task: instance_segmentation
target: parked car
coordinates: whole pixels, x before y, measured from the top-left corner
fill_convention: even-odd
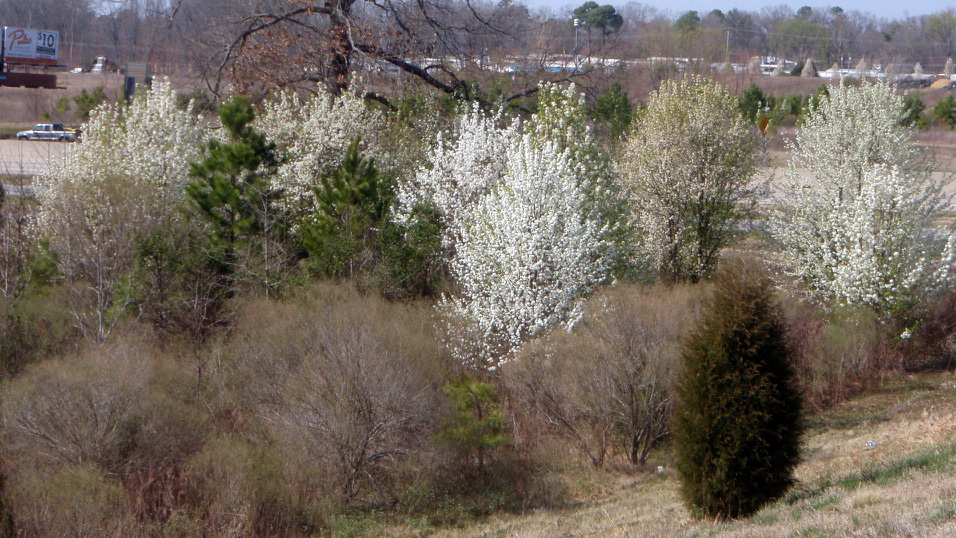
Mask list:
[[[67,129],[61,124],[38,124],[32,130],[22,131],[17,134],[17,140],[42,140],[75,141],[77,138],[77,132],[71,129]]]

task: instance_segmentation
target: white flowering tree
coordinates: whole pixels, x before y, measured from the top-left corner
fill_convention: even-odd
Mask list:
[[[608,158],[597,141],[589,121],[584,95],[579,94],[574,84],[564,87],[551,83],[543,83],[538,93],[538,110],[524,126],[534,144],[552,143],[560,151],[567,150],[569,164],[573,169],[585,198],[584,210],[589,218],[601,223],[605,230],[605,245],[609,250],[600,254],[603,258],[613,259],[616,274],[628,272],[633,242],[627,195],[619,183]]]
[[[159,229],[178,216],[176,209],[185,199],[184,186],[188,183],[189,163],[200,157],[205,135],[199,118],[176,107],[176,95],[168,82],[156,82],[151,89],[140,94],[130,106],[104,105],[94,111],[89,122],[83,126],[83,140],[72,146],[63,159],[35,180],[40,207],[38,217],[40,229],[49,234],[52,248],[59,254],[60,269],[66,277],[71,291],[71,308],[79,327],[88,338],[99,341],[106,339],[129,298],[119,287],[123,278],[133,265],[136,241]]]
[[[564,87],[551,83],[542,83],[538,92],[538,110],[524,127],[534,143],[552,142],[559,150],[568,150],[569,163],[576,171],[586,190],[591,189],[591,184],[601,181],[610,174],[607,159],[602,155],[589,122],[584,95],[579,93],[573,84]]]
[[[522,343],[558,325],[570,327],[581,318],[584,299],[607,277],[611,262],[600,254],[608,250],[600,223],[589,218],[585,210],[586,198],[577,169],[571,162],[569,150],[560,151],[553,142],[534,142],[528,133],[514,140],[506,152],[507,168],[500,182],[477,202],[462,227],[452,271],[461,289],[460,297],[445,299],[442,305],[452,320],[454,342],[453,351],[463,363],[492,369],[511,358]]]
[[[945,181],[932,179],[933,161],[923,156],[923,150],[911,143],[914,129],[900,125],[904,102],[887,84],[865,82],[858,87],[843,85],[831,89],[809,116],[791,148],[794,154],[786,175],[786,183],[772,232],[784,251],[782,263],[786,272],[802,281],[813,298],[870,307],[884,314],[906,311],[935,287],[949,280],[954,259],[953,229],[937,230],[933,223],[950,200],[941,192]]]
[[[718,263],[720,251],[730,244],[741,220],[747,218],[767,189],[767,182],[754,180],[756,173],[765,160],[765,147],[761,137],[739,112],[736,97],[718,83],[703,77],[692,76],[680,81],[666,81],[659,90],[651,95],[647,108],[638,115],[635,127],[625,144],[619,167],[630,190],[640,241],[639,250],[665,281],[698,280],[712,274]]]
[[[452,349],[459,359],[474,366],[493,367],[511,358],[522,343],[560,324],[571,326],[580,318],[581,303],[608,274],[616,251],[608,233],[615,221],[605,209],[612,207],[611,174],[588,125],[584,104],[572,87],[567,89],[545,84],[540,97],[538,113],[522,125],[503,126],[503,117],[483,112],[476,106],[460,114],[453,131],[439,134],[436,145],[413,179],[397,187],[398,217],[407,216],[418,203],[428,202],[439,210],[444,228],[443,242],[450,271],[461,289],[459,297],[445,299],[441,306],[449,321]]]
[[[396,195],[398,218],[408,217],[416,205],[423,202],[432,204],[440,211],[444,230],[443,245],[449,253],[453,253],[455,244],[461,232],[461,225],[474,211],[479,201],[500,182],[507,168],[509,148],[515,136],[515,127],[501,127],[501,116],[483,113],[476,105],[458,117],[453,131],[440,133],[426,165],[419,169],[415,177],[398,185]]]
[[[269,140],[276,144],[283,161],[273,179],[273,186],[286,192],[286,201],[292,210],[311,211],[313,204],[313,188],[320,184],[321,178],[342,164],[349,145],[358,137],[370,145],[384,128],[384,119],[380,113],[367,107],[363,100],[348,91],[337,97],[327,91],[321,90],[303,102],[296,93],[282,92],[264,103],[264,112],[258,116],[255,127],[265,133]],[[375,152],[370,151],[371,156],[379,157]]]

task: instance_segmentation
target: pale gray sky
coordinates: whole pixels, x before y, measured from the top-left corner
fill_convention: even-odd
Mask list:
[[[881,17],[900,19],[909,16],[917,16],[942,11],[956,6],[952,3],[935,0],[908,0],[904,2],[884,0],[835,0],[828,4],[839,6],[846,11],[867,11]],[[743,10],[759,12],[763,7],[785,4],[795,9],[807,4],[814,8],[823,8],[827,4],[819,4],[812,1],[802,2],[763,0],[740,0],[735,2],[724,0],[648,0],[641,3],[655,7],[661,10],[667,10],[678,15],[690,10],[696,10],[702,15],[718,8],[725,12],[735,8]],[[582,4],[587,0],[577,0],[570,2],[563,0],[524,0],[529,7],[547,7],[556,11],[565,6],[576,7]],[[625,5],[628,0],[594,0],[603,5],[608,3],[617,6]]]

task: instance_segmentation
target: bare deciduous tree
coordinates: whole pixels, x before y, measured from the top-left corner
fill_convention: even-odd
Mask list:
[[[416,450],[436,422],[433,415],[437,391],[410,357],[397,350],[385,335],[385,330],[373,326],[369,320],[377,317],[375,300],[354,298],[346,304],[313,305],[314,313],[292,308],[279,317],[282,326],[270,327],[267,335],[242,343],[242,368],[255,380],[254,405],[264,419],[280,432],[282,438],[296,445],[316,459],[328,474],[336,494],[346,501],[356,498],[365,488],[381,479],[389,468]]]
[[[555,335],[551,342],[530,347],[527,353],[503,371],[504,376],[518,385],[515,390],[529,407],[558,432],[570,438],[595,466],[602,467],[613,446],[618,445],[634,465],[644,464],[651,450],[669,433],[669,417],[674,401],[674,390],[684,329],[692,324],[698,309],[690,288],[675,288],[663,291],[625,288],[592,299],[589,315],[572,334]]]

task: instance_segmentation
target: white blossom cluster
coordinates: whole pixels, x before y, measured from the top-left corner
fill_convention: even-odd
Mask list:
[[[288,197],[287,201],[292,208],[308,209],[312,207],[313,187],[319,184],[321,177],[340,165],[350,144],[356,137],[360,137],[374,148],[374,139],[384,128],[384,120],[381,114],[368,108],[362,99],[347,91],[337,98],[327,91],[320,91],[303,102],[295,93],[281,92],[276,97],[265,102],[263,113],[257,117],[256,126],[277,146],[284,161],[273,179],[273,187],[284,189]]]
[[[70,286],[69,306],[80,328],[88,338],[99,341],[107,338],[129,298],[119,296],[121,281],[132,267],[137,241],[162,228],[180,215],[176,210],[185,199],[184,187],[189,181],[190,162],[199,160],[206,138],[199,118],[177,108],[176,95],[168,82],[156,82],[151,89],[140,94],[129,107],[105,104],[92,112],[90,121],[83,126],[83,140],[73,145],[60,162],[52,164],[49,170],[36,179],[39,228],[49,235],[53,249],[59,254],[60,268]]]
[[[89,193],[86,202],[90,218],[100,203],[97,191],[119,178],[131,188],[142,187],[140,191],[149,193],[150,204],[139,209],[147,214],[156,209],[169,208],[185,199],[185,186],[189,181],[190,162],[200,160],[205,140],[205,131],[199,117],[177,108],[175,92],[168,81],[157,81],[125,108],[117,104],[101,106],[91,113],[91,120],[82,126],[83,140],[73,145],[61,161],[53,163],[47,172],[36,178],[37,195],[40,202],[39,219],[46,229],[62,212],[57,201],[67,193],[71,198],[81,192]]]
[[[632,203],[640,239],[639,252],[666,280],[702,279],[714,269],[720,249],[727,246],[740,220],[746,216],[767,189],[767,183],[753,180],[765,156],[763,142],[738,111],[736,98],[724,87],[707,78],[694,76],[681,81],[667,81],[652,95],[646,109],[638,116],[636,126],[627,140],[620,164],[621,172],[631,190]]]
[[[479,199],[463,225],[452,270],[461,289],[460,297],[444,299],[441,307],[466,326],[452,350],[464,363],[493,368],[510,359],[523,342],[560,324],[570,329],[581,317],[583,301],[608,274],[609,259],[599,254],[607,250],[601,225],[585,215],[585,196],[577,170],[570,158],[570,150],[561,151],[553,142],[533,142],[531,134],[527,133],[515,139],[506,151],[506,172],[494,188]]]
[[[594,184],[601,176],[609,173],[607,161],[599,152],[593,131],[588,121],[586,105],[584,95],[579,93],[573,83],[565,88],[553,83],[545,83],[540,86],[538,93],[538,109],[526,126],[526,130],[536,143],[552,142],[560,150],[568,149],[570,165],[579,169],[576,172],[581,180]],[[593,187],[589,184],[585,184],[585,191]]]
[[[450,321],[450,344],[455,355],[465,363],[490,369],[511,358],[522,343],[560,324],[569,328],[580,319],[582,302],[609,273],[614,249],[607,237],[609,228],[597,202],[609,180],[608,166],[598,151],[587,120],[585,104],[573,87],[564,89],[548,84],[542,86],[538,112],[524,125],[503,126],[501,115],[487,114],[475,106],[459,115],[453,132],[440,134],[426,164],[412,179],[398,187],[398,216],[407,216],[416,204],[429,201],[441,212],[445,228],[443,240],[450,269],[461,289],[460,296],[445,299],[439,307]]]
[[[887,85],[864,83],[860,87],[835,86],[810,115],[803,130],[797,135],[780,212],[771,230],[782,247],[784,271],[804,282],[812,296],[871,307],[886,314],[910,307],[934,287],[949,279],[954,258],[954,231],[934,229],[934,221],[949,202],[942,192],[943,180],[932,180],[933,163],[921,157],[921,149],[909,143],[913,130],[899,125],[904,103]]]
[[[506,171],[508,162],[508,148],[512,145],[516,132],[516,127],[500,127],[501,119],[499,115],[490,115],[483,112],[476,105],[458,116],[453,132],[440,132],[426,165],[419,169],[414,178],[399,185],[396,192],[397,214],[399,218],[407,217],[418,202],[430,202],[441,212],[444,229],[443,245],[450,253],[461,234],[461,226],[474,212],[478,202],[500,182]]]

